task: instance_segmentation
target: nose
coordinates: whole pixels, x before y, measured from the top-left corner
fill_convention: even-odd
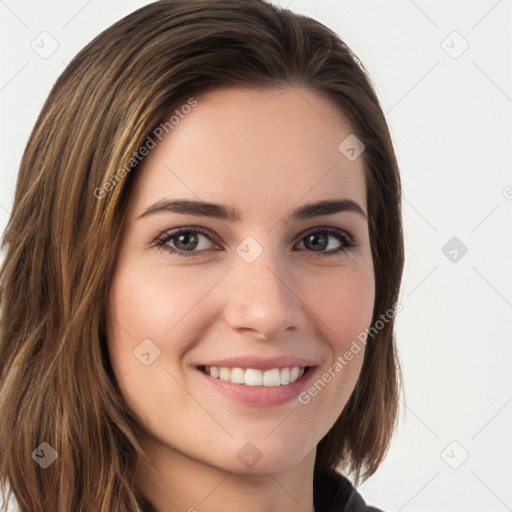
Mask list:
[[[283,258],[275,251],[266,249],[251,264],[236,254],[234,258],[234,265],[224,284],[225,299],[224,314],[225,321],[233,329],[245,334],[249,334],[262,340],[269,340],[276,339],[286,331],[296,331],[304,328],[306,319],[304,312],[305,305],[295,290],[297,283],[293,283],[292,270],[287,269]]]

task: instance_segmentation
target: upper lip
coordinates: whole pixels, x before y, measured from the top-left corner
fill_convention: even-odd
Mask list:
[[[268,358],[257,356],[240,356],[238,357],[214,360],[198,365],[199,367],[203,366],[216,367],[239,368],[248,369],[246,368],[265,370],[276,368],[287,368],[296,367],[303,368],[315,366],[318,364],[312,360],[290,356],[280,356]]]

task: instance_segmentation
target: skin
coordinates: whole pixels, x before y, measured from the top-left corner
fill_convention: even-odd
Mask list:
[[[147,434],[142,441],[153,464],[138,466],[136,485],[159,511],[301,511],[313,509],[313,470],[316,446],[338,417],[349,398],[360,372],[364,351],[360,351],[306,406],[293,399],[279,406],[257,407],[232,401],[208,387],[195,365],[211,360],[239,355],[288,355],[311,358],[317,363],[313,383],[347,350],[360,332],[370,325],[375,295],[373,267],[366,217],[350,211],[296,221],[287,217],[298,206],[326,199],[352,199],[367,213],[363,157],[350,162],[337,147],[352,131],[345,117],[326,97],[304,88],[285,87],[262,91],[228,88],[197,96],[198,105],[147,155],[137,172],[109,296],[108,319],[108,344],[111,362],[123,396],[142,423]],[[161,212],[138,218],[149,206],[164,198],[201,200],[239,208],[243,219],[237,222],[173,212]],[[174,228],[200,226],[212,234],[209,238],[199,235],[196,256],[184,257],[154,246],[155,239]],[[320,226],[339,228],[354,237],[357,245],[346,252],[324,257],[310,247],[303,239]],[[235,250],[248,235],[254,238],[264,251],[249,265]],[[134,356],[134,350],[147,338],[160,350],[160,355],[147,367]],[[250,441],[262,455],[260,461],[248,468],[236,455]],[[343,244],[329,234],[327,252]],[[169,245],[182,249],[175,238]]]

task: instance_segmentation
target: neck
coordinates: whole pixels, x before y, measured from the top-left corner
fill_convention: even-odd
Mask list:
[[[146,451],[153,464],[149,465],[142,461],[137,468],[135,478],[137,489],[151,505],[148,512],[174,512],[178,510],[185,512],[238,512],[242,510],[249,512],[313,512],[313,475],[315,456],[315,451],[310,452],[297,466],[278,473],[233,473],[200,461],[195,460],[160,444],[154,446],[150,443]]]

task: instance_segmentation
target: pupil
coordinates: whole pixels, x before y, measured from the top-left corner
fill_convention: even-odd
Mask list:
[[[195,244],[197,244],[197,238],[195,234],[183,234],[178,236],[178,241],[177,243],[181,245],[178,249],[191,249],[195,248]],[[188,243],[192,243],[192,247],[187,247]]]
[[[312,249],[316,251],[319,250],[325,249],[327,246],[327,237],[321,234],[318,235],[314,234],[307,237],[308,241],[312,243]],[[318,241],[320,238],[320,242]]]

